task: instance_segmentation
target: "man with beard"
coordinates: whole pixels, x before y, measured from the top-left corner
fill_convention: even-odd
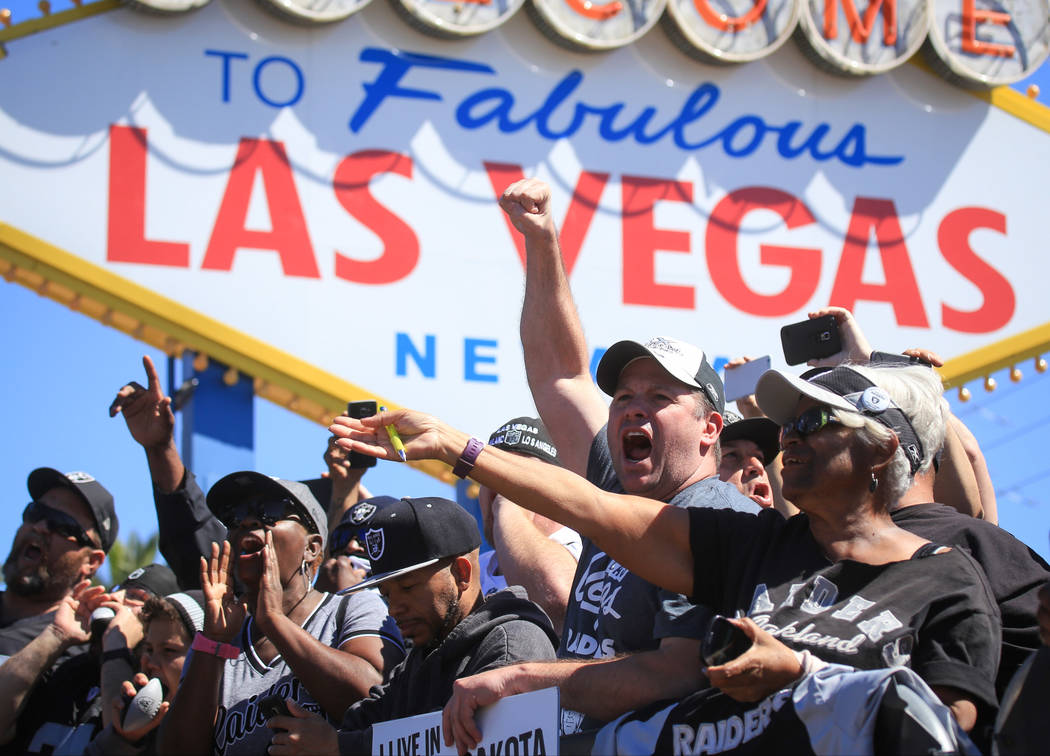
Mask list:
[[[384,685],[373,688],[369,696],[346,710],[338,731],[320,717],[292,704],[290,716],[273,717],[267,725],[275,731],[268,754],[372,754],[372,724],[438,710],[444,705],[457,678],[516,662],[553,659],[557,638],[548,618],[519,585],[482,597],[478,557],[481,538],[475,521],[459,504],[443,498],[394,499],[379,497],[355,505],[353,512],[375,576],[349,589],[356,591],[378,585],[404,638],[412,642],[412,649]]]
[[[5,753],[37,752],[55,747],[72,736],[91,699],[91,688],[97,688],[99,676],[98,660],[84,654],[88,635],[73,616],[78,598],[82,600],[86,591],[101,592],[101,588],[87,589],[86,583],[98,570],[117,535],[118,523],[111,494],[91,476],[83,472],[61,473],[51,468],[38,468],[29,475],[28,488],[32,501],[26,506],[9,555],[3,568],[6,590],[0,594],[0,652],[6,661],[0,669],[0,697],[6,702],[0,712],[0,743],[6,744]]]

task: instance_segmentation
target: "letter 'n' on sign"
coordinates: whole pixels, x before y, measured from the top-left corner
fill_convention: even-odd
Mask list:
[[[578,180],[563,222],[559,224],[561,249],[566,272],[570,276],[609,177],[608,173],[582,171]],[[497,200],[510,185],[525,178],[521,165],[490,162],[484,162],[485,168]],[[509,216],[502,213],[521,262],[524,268],[526,258],[525,240],[515,228]]]

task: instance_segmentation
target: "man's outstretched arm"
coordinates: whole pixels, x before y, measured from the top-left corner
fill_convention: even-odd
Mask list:
[[[536,407],[559,451],[559,457],[565,467],[580,474],[585,474],[590,442],[607,420],[607,408],[590,376],[588,350],[565,270],[551,209],[550,188],[538,179],[524,179],[509,186],[501,196],[500,205],[525,240],[527,253],[525,291],[520,324],[520,331],[527,377]]]

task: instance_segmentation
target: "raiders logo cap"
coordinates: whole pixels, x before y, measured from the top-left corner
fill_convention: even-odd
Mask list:
[[[30,496],[35,500],[39,500],[47,491],[57,487],[62,487],[72,490],[88,505],[98,531],[102,550],[107,553],[117,537],[119,523],[116,513],[112,494],[87,472],[71,472],[64,474],[52,468],[39,468],[32,471],[28,477],[27,486]]]
[[[551,464],[560,465],[556,448],[553,444],[545,426],[539,418],[529,417],[518,417],[504,423],[489,436],[488,445],[508,451],[535,457]]]
[[[376,506],[359,530],[358,539],[371,563],[373,577],[349,588],[344,592],[356,592],[433,564],[445,558],[468,553],[480,547],[481,537],[474,517],[457,503],[447,499],[434,497],[391,499],[387,497],[376,497],[367,501]]]

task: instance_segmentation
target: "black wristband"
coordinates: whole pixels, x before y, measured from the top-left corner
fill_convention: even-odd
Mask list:
[[[123,648],[104,651],[101,656],[101,663],[105,663],[114,660],[126,660],[131,666],[135,667],[135,660],[130,650],[126,647],[121,647]]]

